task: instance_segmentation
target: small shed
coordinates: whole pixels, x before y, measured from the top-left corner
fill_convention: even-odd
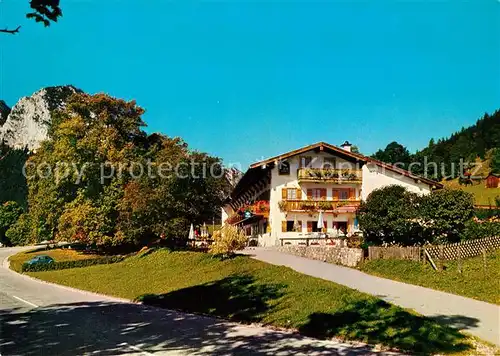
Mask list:
[[[489,188],[499,188],[500,186],[500,175],[498,174],[490,173],[486,178],[486,187]]]

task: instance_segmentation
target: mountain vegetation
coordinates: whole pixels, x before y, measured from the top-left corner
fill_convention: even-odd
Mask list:
[[[13,242],[35,243],[44,240],[74,240],[104,248],[127,245],[134,246],[146,244],[159,238],[167,239],[186,236],[190,222],[195,224],[210,220],[219,214],[219,209],[229,189],[220,159],[201,152],[191,150],[183,140],[158,134],[148,135],[142,129],[145,125],[141,118],[144,110],[133,102],[128,102],[102,94],[94,95],[75,93],[65,106],[52,112],[52,119],[48,131],[48,137],[28,159],[26,165],[27,189],[26,213],[4,234]],[[18,179],[15,174],[7,179]]]
[[[16,149],[11,149],[0,142],[0,204],[3,202],[12,201],[25,208],[27,205],[27,183],[23,173],[23,168],[28,156],[28,152],[26,150]]]
[[[430,178],[440,180],[444,179],[457,178],[462,172],[460,170],[467,167],[460,167],[461,159],[465,162],[474,162],[477,156],[484,160],[489,152],[494,152],[493,156],[491,169],[496,172],[500,172],[500,153],[497,151],[500,146],[500,109],[491,114],[487,113],[473,125],[469,127],[452,134],[449,138],[443,138],[436,141],[431,139],[428,146],[414,154],[410,154],[408,150],[401,144],[396,142],[392,142],[384,149],[379,150],[371,157],[392,164],[400,162],[403,168],[410,168],[413,173],[426,176]],[[412,162],[417,163],[409,167]]]

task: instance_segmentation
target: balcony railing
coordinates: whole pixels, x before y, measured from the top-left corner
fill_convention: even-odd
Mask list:
[[[362,183],[362,171],[360,170],[349,169],[307,168],[302,168],[298,170],[298,178],[299,182],[323,182],[343,184],[343,183],[360,184]]]
[[[236,224],[245,219],[251,216],[258,215],[266,218],[269,217],[270,206],[269,201],[258,201],[252,204],[243,206],[227,219],[226,222],[230,224]]]
[[[360,203],[359,199],[351,198],[353,199],[337,200],[283,200],[279,202],[279,207],[281,211],[288,212],[312,211],[311,212],[322,210],[323,211],[333,211],[344,210],[341,208],[346,208],[345,210],[354,210],[358,207]]]

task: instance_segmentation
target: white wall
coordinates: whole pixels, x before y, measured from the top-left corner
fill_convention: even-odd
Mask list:
[[[306,183],[299,185],[297,178],[297,172],[300,165],[300,158],[306,156],[311,156],[313,159],[311,166],[313,168],[322,168],[324,161],[324,157],[335,157],[336,161],[336,168],[343,169],[357,169],[356,165],[337,156],[324,152],[318,152],[310,151],[286,160],[290,165],[290,175],[279,175],[278,167],[276,166],[272,169],[271,173],[270,206],[270,214],[269,223],[271,227],[271,238],[277,246],[279,243],[279,238],[289,236],[285,234],[295,234],[293,233],[284,233],[281,231],[282,227],[281,222],[287,220],[285,212],[281,212],[278,206],[278,202],[282,200],[282,188],[298,188],[302,189],[302,199],[307,199],[307,188],[327,188],[327,199],[332,199],[332,187],[344,188],[353,187],[353,185],[326,184]],[[314,218],[301,218],[296,220],[302,220],[303,224],[303,232],[307,232],[307,220],[317,220],[317,213]],[[342,214],[337,216],[336,221],[348,221],[347,215]],[[328,228],[332,226],[331,219],[333,218],[332,214],[328,214],[327,221],[329,221]],[[292,218],[288,220],[293,220],[293,213],[289,213]],[[357,189],[356,194],[359,195],[359,189]]]
[[[384,168],[374,164],[368,164],[362,167],[363,180],[361,196],[362,200],[366,200],[368,196],[373,190],[390,185],[400,185],[407,188],[409,191],[420,194],[427,194],[431,192],[432,188],[430,185],[422,182],[417,182],[412,178],[404,176],[403,175]]]

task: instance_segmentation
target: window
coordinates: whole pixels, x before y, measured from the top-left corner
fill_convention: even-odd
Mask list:
[[[312,200],[317,200],[326,199],[327,193],[327,189],[325,188],[313,188],[311,189],[307,189],[307,199]]]
[[[278,169],[279,175],[289,175],[290,173],[290,166],[289,162],[285,161],[280,161],[278,164]]]
[[[323,227],[320,226],[318,227],[317,221],[309,221],[307,222],[308,232],[322,232],[322,228],[326,228],[327,225],[325,220],[324,225]]]
[[[293,188],[288,188],[287,191],[287,199],[289,200],[293,200],[297,199],[297,189]]]
[[[296,227],[295,225],[295,221],[291,220],[293,221],[283,221],[282,224],[282,232],[301,232],[302,230],[302,221],[297,221]]]
[[[303,156],[305,157],[300,157],[300,167],[309,168],[311,165],[312,161],[312,157],[310,156]]]
[[[349,197],[349,191],[347,190],[340,190],[339,193],[339,199],[342,200],[347,200]]]
[[[321,198],[321,190],[319,189],[312,189],[312,199],[313,199],[317,200]]]
[[[336,165],[336,161],[335,157],[324,157],[323,168],[326,169],[335,169]]]

